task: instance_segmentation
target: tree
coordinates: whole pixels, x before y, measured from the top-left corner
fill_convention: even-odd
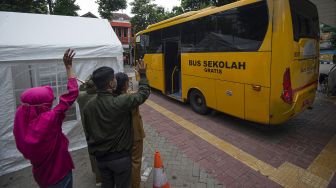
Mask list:
[[[167,19],[170,18],[177,16],[184,13],[184,11],[182,7],[180,6],[175,6],[173,7],[171,12],[167,12],[166,15]]]
[[[44,0],[1,0],[0,3],[0,11],[22,12],[27,13],[33,13],[46,14],[48,13],[47,2]]]
[[[122,9],[126,9],[127,5],[127,4],[126,0],[97,0],[96,3],[98,3],[99,6],[98,11],[101,17],[106,19],[111,20],[112,18],[112,12],[115,11]]]
[[[131,20],[135,32],[138,32],[146,28],[148,25],[156,23],[168,18],[164,8],[152,3],[152,0],[134,0],[131,4],[132,8],[131,11],[134,16]]]
[[[181,6],[185,12],[196,10],[198,10],[212,5],[210,0],[181,0]]]
[[[59,15],[75,16],[79,16],[78,15],[76,11],[80,10],[80,7],[76,4],[75,3],[76,0],[56,0],[53,6],[52,14]]]
[[[231,3],[238,1],[236,0],[212,0],[214,6],[221,6]]]
[[[197,10],[211,6],[223,6],[223,5],[231,3],[236,1],[238,0],[181,0],[181,7],[182,7],[184,11],[190,11]]]
[[[185,12],[196,10],[210,6],[221,6],[235,1],[237,0],[181,0],[181,6],[174,6],[171,12],[166,12],[164,8],[157,5],[151,2],[154,0],[134,0],[131,4],[132,8],[131,11],[135,16],[131,20],[135,33],[145,29],[148,25],[153,24],[172,17],[177,16]]]

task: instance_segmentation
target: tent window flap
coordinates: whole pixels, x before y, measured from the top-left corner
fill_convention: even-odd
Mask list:
[[[67,92],[67,76],[64,67],[63,63],[46,64],[42,64],[36,63],[38,64],[20,64],[11,66],[12,72],[12,76],[14,87],[13,86],[16,102],[16,106],[20,106],[20,97],[21,93],[30,88],[40,86],[44,86],[48,85],[51,86],[54,92],[55,100],[52,102],[54,107],[58,102],[58,98],[63,94]],[[68,121],[77,120],[76,113],[76,109],[75,105],[71,105],[73,106],[66,112],[66,117],[64,121]]]

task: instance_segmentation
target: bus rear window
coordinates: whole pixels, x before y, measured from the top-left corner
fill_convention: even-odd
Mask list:
[[[298,42],[300,38],[309,38],[318,39],[319,37],[319,22],[317,9],[315,5],[309,1],[307,0],[290,0],[290,4],[292,20],[293,30],[294,40]]]

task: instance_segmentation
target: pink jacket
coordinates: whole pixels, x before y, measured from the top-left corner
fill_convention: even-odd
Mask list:
[[[78,86],[75,78],[68,78],[68,93],[62,95],[58,104],[55,108],[51,109],[54,98],[53,89],[49,86],[43,86],[29,89],[22,93],[21,98],[21,104],[18,108],[15,116],[14,127],[13,131],[17,147],[26,159],[30,160],[34,177],[37,183],[42,187],[46,187],[55,184],[64,178],[74,167],[72,159],[68,150],[69,141],[62,132],[62,123],[65,117],[65,113],[74,102],[78,95]]]

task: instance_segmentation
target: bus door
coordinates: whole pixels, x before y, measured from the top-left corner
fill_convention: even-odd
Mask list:
[[[181,55],[179,43],[180,45],[180,43],[178,39],[169,39],[164,41],[164,64],[165,86],[165,94],[166,94],[171,97],[181,100],[182,96],[181,71]]]

